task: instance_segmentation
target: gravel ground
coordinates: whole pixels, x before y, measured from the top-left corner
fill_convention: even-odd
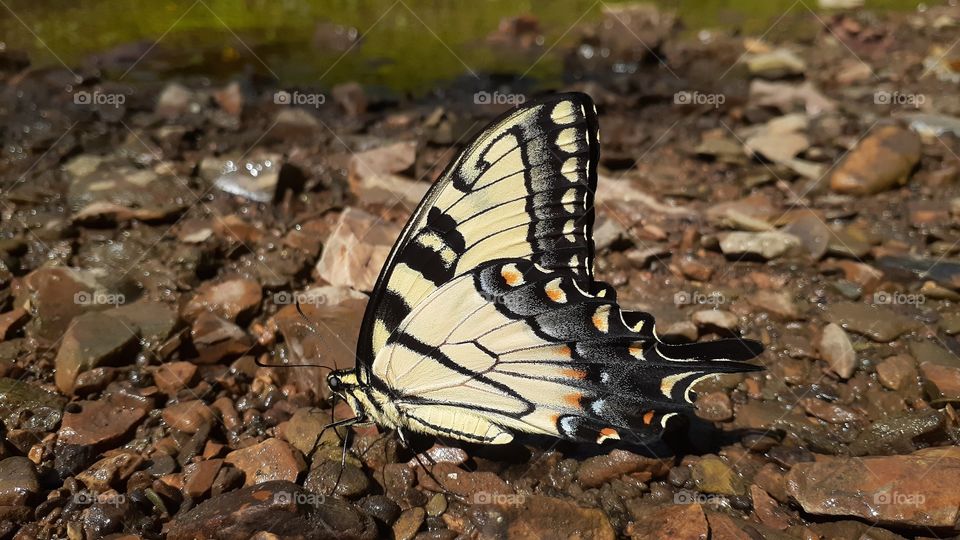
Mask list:
[[[0,51],[0,178],[0,422],[0,538],[550,538],[875,539],[955,537],[960,531],[960,427],[955,407],[960,400],[960,117],[959,8],[933,7],[913,14],[790,15],[791,36],[752,37],[684,33],[675,17],[643,8],[608,12],[603,22],[574,29],[579,43],[565,51],[565,90],[587,91],[599,103],[603,150],[597,202],[597,274],[617,288],[623,304],[655,313],[661,335],[679,342],[740,334],[764,342],[763,372],[718,376],[699,385],[695,417],[655,447],[585,447],[534,439],[495,449],[425,440],[407,448],[372,427],[354,428],[343,467],[339,432],[317,433],[332,419],[352,416],[344,404],[331,411],[323,368],[273,369],[259,363],[349,367],[366,295],[405,219],[464,139],[509,105],[526,97],[508,85],[473,88],[458,82],[417,99],[372,92],[353,83],[321,90],[278,88],[253,76],[218,85],[201,79],[137,84],[114,82],[92,70],[34,69],[16,51]],[[529,24],[504,25],[496,36],[516,47],[536,47]]]

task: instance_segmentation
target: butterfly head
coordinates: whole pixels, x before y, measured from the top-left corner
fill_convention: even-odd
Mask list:
[[[329,373],[326,380],[331,392],[348,403],[360,421],[367,421],[376,416],[376,407],[372,405],[367,386],[361,383],[356,372],[352,370],[337,370]]]

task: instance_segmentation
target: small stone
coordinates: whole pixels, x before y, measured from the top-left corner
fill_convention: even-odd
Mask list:
[[[625,532],[633,540],[671,540],[675,539],[706,540],[709,534],[708,523],[702,508],[699,504],[651,504],[638,499],[634,499],[628,503],[627,507],[633,520],[628,524]]]
[[[893,390],[902,390],[917,382],[918,373],[915,360],[910,355],[895,355],[887,358],[877,365],[876,369],[878,379],[884,387]]]
[[[946,402],[955,402],[960,401],[960,367],[949,366],[932,362],[924,362],[920,364],[920,370],[924,381],[933,387],[929,391],[932,402],[938,404]]]
[[[423,508],[415,507],[404,511],[393,525],[394,538],[397,540],[412,540],[423,523],[425,516],[425,512]]]
[[[111,394],[108,398],[94,401],[79,401],[70,403],[65,412],[58,434],[58,443],[80,446],[103,447],[110,447],[123,441],[143,419],[147,413],[142,404],[119,394]]]
[[[739,325],[739,318],[733,313],[725,310],[713,309],[708,310],[703,310],[695,312],[692,316],[692,320],[698,327],[717,328],[728,331],[733,331],[737,329]]]
[[[163,90],[159,96],[155,111],[158,116],[171,120],[176,120],[180,117],[190,113],[195,113],[200,111],[199,98],[196,93],[181,84],[175,83],[170,83]]]
[[[799,239],[810,256],[814,260],[818,260],[826,253],[832,233],[829,227],[825,224],[823,219],[815,213],[811,211],[802,212],[802,213],[782,228],[783,232],[794,235]]]
[[[274,480],[285,480],[295,482],[299,474],[307,468],[302,456],[295,448],[280,439],[270,438],[258,444],[234,451],[227,455],[225,461],[235,466],[246,474],[245,487]]]
[[[200,364],[211,364],[219,362],[226,358],[233,358],[245,354],[251,350],[253,343],[249,336],[240,327],[209,312],[204,311],[199,314],[191,329],[190,337],[199,355],[194,361]]]
[[[917,323],[911,319],[901,315],[886,307],[861,303],[847,302],[828,305],[824,315],[826,320],[842,327],[843,329],[863,335],[875,341],[885,343],[892,341],[903,334],[916,328]]]
[[[695,462],[692,467],[692,477],[697,488],[700,492],[732,496],[746,494],[746,489],[743,480],[729,465],[719,458],[711,456],[706,456]]]
[[[285,163],[281,154],[256,151],[248,155],[239,156],[235,155],[220,157],[207,157],[202,160],[200,166],[200,176],[221,191],[257,202],[273,202],[281,192],[281,186],[299,183],[299,177],[302,173],[295,167]]]
[[[358,467],[350,463],[342,464],[338,461],[323,461],[310,470],[304,483],[304,488],[313,493],[328,495],[333,494],[341,497],[353,499],[362,495],[368,491],[370,483],[365,473]]]
[[[422,467],[417,467],[416,472],[421,488],[437,492],[448,492],[456,495],[474,504],[484,502],[484,497],[490,497],[498,495],[509,495],[514,494],[514,489],[495,473],[485,471],[469,472],[462,469],[451,463],[439,463],[430,467],[434,478],[427,475]]]
[[[138,329],[121,324],[117,324],[117,320],[103,312],[92,312],[77,317],[64,336],[55,360],[55,379],[58,390],[67,395],[72,394],[78,374],[96,367],[125,360],[130,361],[138,345]]]
[[[763,489],[753,484],[750,488],[751,497],[753,504],[754,512],[763,524],[775,530],[786,530],[790,525],[789,515],[785,511],[780,508],[778,503],[766,493]]]
[[[180,390],[190,387],[194,384],[197,371],[197,366],[190,362],[180,361],[163,364],[157,367],[153,374],[154,382],[163,393],[169,396],[175,396]]]
[[[747,298],[748,302],[753,306],[786,320],[797,320],[800,316],[799,309],[790,292],[786,291],[760,290]]]
[[[849,453],[854,456],[887,453],[907,453],[914,449],[914,439],[941,428],[944,422],[944,418],[940,411],[932,409],[924,409],[897,415],[890,415],[874,422],[858,436],[856,440],[849,444]]]
[[[834,424],[842,424],[848,422],[856,422],[862,418],[850,409],[841,405],[826,402],[822,400],[814,398],[804,398],[799,403],[809,414],[827,422]]]
[[[232,279],[217,283],[208,283],[200,287],[184,308],[183,313],[184,317],[193,322],[202,311],[211,312],[231,322],[248,317],[258,309],[262,298],[262,288],[258,282],[246,279]]]
[[[398,143],[354,154],[349,162],[348,179],[352,191],[359,199],[369,204],[381,204],[392,205],[402,201],[412,210],[423,197],[430,186],[426,183],[414,181],[399,174],[411,169],[416,159],[416,141]]]
[[[846,155],[830,176],[830,185],[835,192],[859,195],[868,195],[878,193],[907,182],[912,170],[919,160],[921,152],[921,142],[918,136],[910,130],[906,130],[894,125],[884,125],[876,128]]]
[[[242,113],[244,105],[244,98],[239,82],[233,81],[223,88],[214,92],[213,97],[218,106],[229,115],[233,117],[240,117]]]
[[[27,457],[16,456],[0,460],[0,505],[7,506],[27,505],[32,497],[40,492],[40,488],[35,466]]]
[[[188,496],[194,499],[198,499],[208,494],[223,464],[224,459],[209,459],[189,464],[184,467],[184,485],[183,490]]]
[[[196,433],[202,426],[210,424],[214,421],[216,417],[210,406],[203,402],[202,400],[196,399],[167,406],[163,411],[161,416],[166,424],[172,428],[190,434]]]
[[[400,231],[400,227],[383,221],[361,210],[348,207],[340,216],[333,231],[325,244],[321,257],[316,266],[316,274],[331,284],[350,287],[357,290],[368,291],[372,290],[381,269]]]
[[[818,345],[818,350],[832,371],[842,378],[847,379],[852,376],[856,368],[856,353],[850,340],[845,331],[839,325],[831,323],[824,327]]]
[[[750,73],[754,75],[770,79],[803,74],[806,68],[804,61],[791,51],[787,49],[780,48],[769,52],[748,55],[745,60]]]
[[[680,263],[680,269],[684,276],[694,280],[704,282],[709,281],[714,271],[712,267],[701,262],[693,258],[684,258]]]
[[[109,451],[106,457],[98,461],[86,470],[76,475],[77,479],[83,483],[89,490],[99,493],[105,492],[115,485],[119,485],[126,481],[144,462],[143,456],[131,451],[122,449]]]
[[[19,428],[46,432],[55,430],[60,423],[66,399],[55,393],[44,390],[35,384],[11,378],[5,377],[0,379],[0,420],[8,430]]]
[[[320,121],[309,110],[299,107],[286,107],[278,111],[274,119],[273,127],[268,134],[270,140],[298,142],[306,140],[313,140],[321,129]]]
[[[751,256],[757,256],[767,260],[771,260],[785,255],[801,246],[801,240],[794,235],[778,231],[770,231],[754,233],[738,231],[724,234],[720,240],[720,247],[723,253],[729,257]]]
[[[724,392],[710,392],[698,395],[695,403],[697,416],[706,420],[718,422],[722,422],[727,421],[733,418],[733,406],[729,396]]]
[[[647,481],[654,478],[662,478],[668,474],[672,462],[668,459],[660,459],[644,456],[620,449],[614,449],[609,454],[591,457],[583,461],[577,472],[578,481],[585,488],[591,488],[598,487],[609,481],[624,475],[639,476]]]
[[[444,494],[440,493],[436,493],[429,499],[425,508],[427,515],[433,517],[437,517],[443,514],[446,510],[448,506],[447,500]]]
[[[923,449],[906,455],[853,458],[841,457],[819,459],[814,462],[796,464],[787,475],[787,489],[790,496],[800,504],[805,512],[816,515],[856,517],[886,526],[943,528],[955,530],[960,516],[960,490],[955,489],[960,481],[960,449],[953,447]]]

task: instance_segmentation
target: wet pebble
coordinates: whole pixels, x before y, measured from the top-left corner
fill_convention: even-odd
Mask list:
[[[27,457],[15,456],[0,460],[0,505],[7,506],[16,506],[28,504],[33,496],[39,493],[40,487],[36,470],[34,465]]]
[[[333,494],[347,498],[356,498],[367,492],[369,488],[369,481],[362,469],[350,463],[345,463],[341,466],[341,462],[325,461],[314,466],[308,474],[303,485],[306,490],[319,494]]]
[[[350,207],[344,210],[327,240],[324,249],[315,269],[317,275],[333,285],[347,286],[359,290],[371,290],[400,230],[399,226],[385,222],[359,209]]]
[[[823,330],[817,346],[822,358],[826,361],[832,371],[842,378],[847,379],[852,376],[856,368],[856,353],[850,340],[843,328],[836,324],[828,324]]]
[[[861,303],[845,302],[828,305],[824,315],[827,320],[849,331],[866,336],[875,341],[884,343],[889,342],[917,327],[917,323],[908,317],[901,315],[886,307]]]
[[[616,449],[605,455],[592,457],[584,460],[579,469],[577,475],[579,483],[586,488],[597,487],[613,479],[627,474],[648,480],[655,478],[661,478],[667,475],[671,464],[670,460],[647,457],[624,450]]]
[[[731,258],[750,256],[760,257],[767,260],[776,259],[789,253],[801,246],[800,239],[792,234],[776,231],[768,231],[759,233],[743,232],[733,232],[723,235],[720,239],[720,248],[724,254]]]
[[[860,195],[869,195],[889,189],[897,185],[906,183],[913,168],[920,159],[921,149],[921,142],[918,136],[914,133],[894,125],[882,125],[873,130],[852,150],[843,159],[830,175],[830,186],[836,192]]]
[[[289,444],[276,438],[271,438],[262,442],[227,454],[225,461],[243,471],[246,476],[245,486],[249,486],[274,480],[296,481],[298,474],[306,469],[306,464],[301,454]]]

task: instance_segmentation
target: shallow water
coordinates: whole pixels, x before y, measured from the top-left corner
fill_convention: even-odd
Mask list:
[[[287,84],[330,85],[352,80],[397,91],[423,92],[440,80],[495,74],[546,82],[560,78],[563,46],[576,40],[578,31],[570,29],[579,22],[599,20],[604,2],[589,0],[523,1],[511,0],[484,0],[482,4],[431,0],[389,0],[302,2],[257,0],[180,0],[138,3],[135,10],[120,0],[49,1],[9,0],[0,9],[0,41],[10,48],[27,50],[37,66],[55,66],[62,63],[72,67],[91,64],[92,56],[114,76],[137,80],[194,74],[221,80],[248,71],[276,78]],[[689,31],[719,29],[756,35],[789,33],[791,24],[817,5],[816,0],[704,0],[698,1],[660,0],[660,7],[676,10]],[[511,46],[492,46],[487,39],[503,18],[532,13],[539,23],[543,43],[523,51]],[[867,9],[916,10],[916,0],[867,0]]]

